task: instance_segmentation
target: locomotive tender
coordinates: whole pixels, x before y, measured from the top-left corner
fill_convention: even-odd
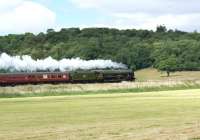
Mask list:
[[[114,82],[129,81],[133,81],[135,80],[134,73],[132,70],[118,69],[120,70],[79,70],[75,71],[57,72],[44,72],[24,73],[1,73],[0,76],[0,86],[12,85],[27,84],[33,84],[52,83],[88,83],[107,82]]]

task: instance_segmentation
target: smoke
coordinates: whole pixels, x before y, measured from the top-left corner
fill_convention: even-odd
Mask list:
[[[21,72],[27,72],[46,71],[52,71],[50,72],[57,71],[62,71],[82,69],[86,70],[93,69],[123,69],[127,68],[126,65],[125,65],[121,63],[117,63],[110,60],[88,60],[88,61],[77,58],[68,59],[56,60],[51,57],[46,58],[41,60],[39,59],[35,60],[31,58],[32,57],[27,55],[19,56],[11,56],[5,53],[2,53],[0,56],[0,70],[4,70],[12,72],[18,71]]]

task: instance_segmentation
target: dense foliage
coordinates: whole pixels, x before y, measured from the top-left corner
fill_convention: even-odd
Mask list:
[[[153,66],[157,68],[168,72],[180,70],[200,70],[200,34],[196,32],[190,33],[184,32],[177,30],[168,30],[163,26],[158,26],[156,32],[145,30],[134,30],[136,29],[123,30],[103,28],[86,28],[81,30],[78,28],[72,28],[62,29],[57,32],[50,28],[46,33],[40,33],[36,35],[29,33],[18,35],[11,34],[6,36],[0,36],[0,53],[5,52],[12,55],[21,55],[26,54],[30,55],[34,58],[44,58],[48,56],[51,56],[56,59],[78,57],[89,60],[90,59],[109,59],[126,64],[131,68],[135,69],[139,69]]]

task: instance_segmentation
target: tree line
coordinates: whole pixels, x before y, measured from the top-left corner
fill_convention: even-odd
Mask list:
[[[52,29],[48,29],[46,33],[40,33],[36,35],[32,33],[18,34],[11,34],[4,36],[0,36],[0,53],[5,52],[11,55],[23,55],[27,54],[31,56],[36,59],[47,58],[45,57],[51,56],[56,59],[80,57],[80,58],[88,60],[95,59],[110,59],[117,62],[121,62],[125,64],[130,68],[135,70],[150,67],[154,67],[160,70],[165,71],[169,74],[169,73],[174,71],[193,70],[200,70],[200,33],[195,31],[190,33],[177,30],[169,30],[164,26],[158,26],[156,31],[146,30],[139,30],[133,29],[121,30],[109,28],[87,28],[83,29],[75,28],[64,28],[59,31],[56,31]]]

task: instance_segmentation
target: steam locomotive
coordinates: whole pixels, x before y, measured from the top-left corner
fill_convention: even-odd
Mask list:
[[[10,85],[12,86],[22,84],[34,84],[53,83],[89,83],[108,82],[113,82],[130,81],[134,81],[135,79],[134,73],[132,70],[126,69],[120,69],[116,70],[79,70],[75,71],[59,72],[44,72],[24,73],[1,73],[0,76],[0,86],[5,86]]]

